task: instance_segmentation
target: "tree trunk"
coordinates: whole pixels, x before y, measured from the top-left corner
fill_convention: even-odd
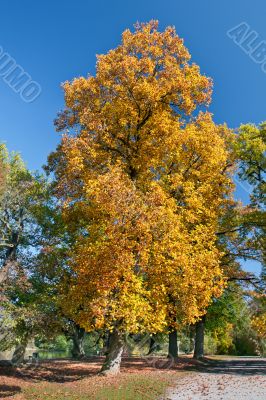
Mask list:
[[[204,356],[204,330],[205,318],[204,316],[201,320],[196,323],[195,345],[194,348],[194,354],[193,358],[197,359],[198,360],[203,358]]]
[[[157,347],[156,341],[153,335],[150,338],[149,348],[148,355],[152,354],[156,351],[158,346]]]
[[[119,331],[115,330],[109,335],[109,345],[104,363],[101,370],[101,373],[105,375],[114,375],[119,373],[124,345],[124,337]]]
[[[23,363],[25,360],[25,354],[28,342],[28,339],[23,339],[20,344],[17,345],[13,354],[11,362],[13,366],[16,366]]]
[[[177,332],[178,331],[174,330],[169,333],[169,341],[168,354],[168,358],[177,358],[178,356],[178,351],[177,336]]]
[[[110,331],[106,331],[104,337],[104,353],[102,353],[106,356],[107,355],[110,344]]]
[[[80,359],[84,357],[85,357],[84,344],[85,334],[85,330],[77,325],[74,325],[73,328],[73,333],[72,338],[73,346],[71,352],[73,358],[76,358]]]
[[[189,334],[189,344],[188,353],[192,353],[194,352],[195,342],[195,334],[194,330],[190,325]]]

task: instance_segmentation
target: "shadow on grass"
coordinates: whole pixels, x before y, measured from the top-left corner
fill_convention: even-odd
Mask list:
[[[121,372],[128,373],[143,373],[153,371],[196,371],[200,372],[238,375],[262,375],[266,373],[266,359],[254,358],[241,358],[225,360],[221,360],[205,359],[201,362],[196,361],[189,357],[181,357],[175,360],[168,359],[164,357],[124,357],[122,363]],[[17,378],[22,381],[31,382],[48,382],[61,383],[74,382],[86,378],[95,377],[100,370],[105,357],[93,357],[80,361],[67,359],[40,361],[38,365],[27,364],[19,368],[15,368],[10,366],[0,366],[0,377],[4,376],[12,378]]]
[[[48,382],[61,383],[74,382],[86,378],[96,376],[100,370],[104,360],[104,357],[93,357],[77,361],[69,359],[63,359],[40,361],[37,365],[31,364],[26,364],[20,367],[13,367],[9,365],[1,366],[0,364],[0,377],[5,376],[11,378],[18,378],[19,380],[31,382]],[[196,363],[192,359],[184,358],[179,358],[176,360],[168,359],[165,357],[123,357],[121,369],[121,372],[139,373],[144,372],[174,370],[184,370],[186,366],[191,366]]]
[[[5,385],[1,385],[0,383],[0,398],[3,399],[9,397],[14,396],[19,393],[21,392],[21,388],[19,386]]]
[[[73,382],[95,375],[100,370],[101,364],[101,360],[93,360],[93,362],[87,361],[64,360],[56,360],[42,361],[37,364],[25,364],[19,367],[5,366],[0,366],[0,377],[4,376],[12,378],[18,378],[19,380],[35,382],[51,382],[60,383]]]

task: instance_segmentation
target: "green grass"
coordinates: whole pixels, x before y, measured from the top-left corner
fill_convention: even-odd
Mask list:
[[[103,388],[99,390],[94,400],[141,400],[145,399],[150,400],[158,398],[163,394],[164,394],[166,389],[169,384],[168,380],[152,379],[149,377],[135,377],[134,379],[130,379],[117,388],[111,387]]]
[[[170,377],[165,377],[157,374],[157,376],[139,376],[133,373],[132,376],[120,380],[119,378],[114,384],[108,384],[104,387],[99,387],[92,393],[89,388],[82,390],[82,387],[75,389],[62,388],[62,384],[44,384],[33,386],[24,390],[25,399],[30,400],[64,400],[142,400],[154,400],[160,398],[165,392],[168,386],[171,385],[171,381]]]

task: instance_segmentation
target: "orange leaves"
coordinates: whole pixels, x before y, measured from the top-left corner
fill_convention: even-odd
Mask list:
[[[172,26],[159,33],[156,20],[137,26],[134,32],[127,30],[123,33],[121,45],[98,58],[95,77],[78,78],[64,84],[66,109],[58,119],[58,129],[68,129],[56,153],[50,158],[55,172],[59,197],[63,200],[64,216],[75,239],[69,254],[71,277],[68,295],[62,294],[62,304],[73,319],[88,330],[98,327],[111,329],[115,324],[123,331],[135,332],[144,330],[152,332],[163,330],[167,324],[173,325],[173,316],[180,322],[190,323],[203,314],[212,297],[220,294],[224,284],[219,264],[221,255],[217,249],[215,232],[222,207],[230,190],[231,180],[225,171],[228,158],[227,144],[230,135],[225,127],[215,126],[209,113],[200,113],[196,118],[191,115],[198,106],[208,104],[211,96],[211,80],[200,74],[198,65],[188,63],[191,56]]]
[[[78,78],[64,84],[65,98],[67,109],[58,119],[58,127],[82,127],[79,136],[86,140],[88,145],[97,152],[101,151],[106,160],[112,161],[118,160],[124,164],[131,163],[137,171],[143,172],[144,165],[147,174],[152,164],[159,165],[166,155],[167,146],[163,155],[162,140],[167,137],[171,143],[179,124],[180,116],[183,112],[190,114],[199,104],[207,104],[210,98],[211,84],[210,80],[200,74],[198,66],[188,64],[190,56],[182,41],[176,34],[173,28],[168,28],[163,32],[158,32],[156,22],[139,25],[137,30],[133,33],[128,30],[123,34],[122,44],[105,55],[98,56],[96,77]],[[152,162],[148,163],[147,151]]]

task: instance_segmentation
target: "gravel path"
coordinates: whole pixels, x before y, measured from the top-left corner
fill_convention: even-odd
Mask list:
[[[165,399],[170,400],[200,400],[204,399],[211,400],[266,400],[266,359],[256,358],[240,358],[238,359],[233,359],[216,362],[201,368],[198,371],[188,375],[179,381],[175,389],[168,393]]]

